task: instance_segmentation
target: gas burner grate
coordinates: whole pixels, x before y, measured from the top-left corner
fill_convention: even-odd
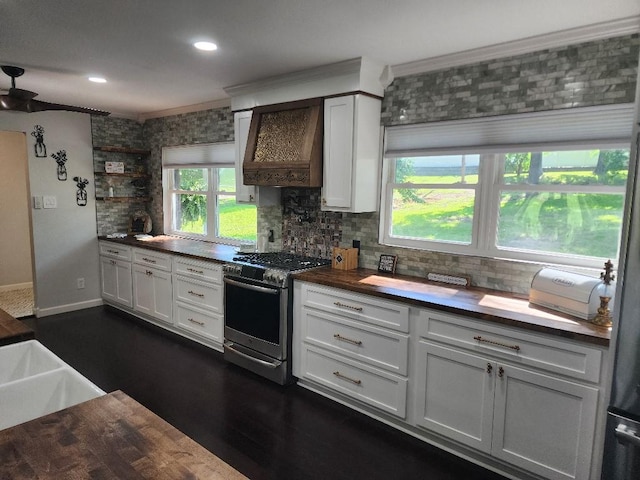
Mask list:
[[[301,255],[282,252],[269,252],[267,253],[252,253],[240,254],[232,259],[236,261],[269,268],[275,268],[290,271],[300,270],[304,269],[330,265],[332,260],[315,257],[309,257]]]

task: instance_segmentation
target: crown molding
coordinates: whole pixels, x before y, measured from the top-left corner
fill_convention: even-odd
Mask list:
[[[392,66],[394,76],[399,77],[439,70],[491,60],[534,52],[535,51],[626,35],[640,32],[640,16],[625,18],[561,31],[488,46],[396,65]]]
[[[152,112],[142,113],[137,116],[137,120],[142,123],[149,119],[158,118],[194,112],[229,107],[231,106],[231,98],[225,98],[201,103]]]

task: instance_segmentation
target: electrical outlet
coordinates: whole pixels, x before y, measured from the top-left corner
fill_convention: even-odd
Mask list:
[[[53,209],[57,208],[57,198],[54,196],[43,196],[43,207],[46,209]]]
[[[358,249],[358,256],[360,253],[360,246],[361,242],[358,240],[353,240],[352,243],[352,247]]]
[[[77,289],[84,289],[85,287],[85,279],[83,278],[78,278],[77,281]]]

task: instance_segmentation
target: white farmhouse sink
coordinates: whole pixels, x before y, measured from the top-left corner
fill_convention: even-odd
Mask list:
[[[64,362],[35,339],[6,346],[0,347],[0,429],[4,429],[103,395],[104,392]]]

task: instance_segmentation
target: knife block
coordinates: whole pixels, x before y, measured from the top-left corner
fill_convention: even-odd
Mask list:
[[[346,248],[334,247],[332,251],[332,268],[344,270],[349,270],[353,269],[358,268],[358,248]]]

